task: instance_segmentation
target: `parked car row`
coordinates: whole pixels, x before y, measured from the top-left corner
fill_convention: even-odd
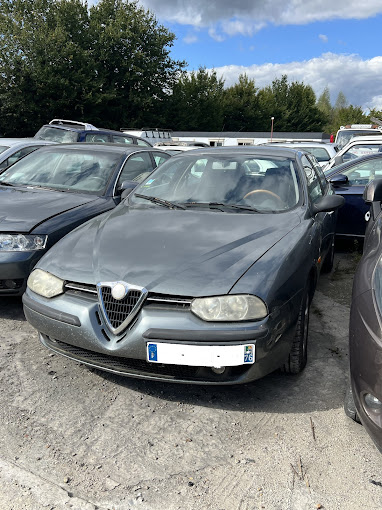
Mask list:
[[[295,374],[301,372],[307,363],[309,310],[320,272],[332,270],[337,217],[339,235],[365,235],[364,211],[370,215],[366,233],[365,252],[355,278],[350,326],[351,389],[345,406],[347,414],[363,423],[378,446],[382,449],[382,403],[380,365],[382,339],[381,246],[382,152],[355,159],[325,174],[312,152],[300,147],[273,146],[192,149],[174,157],[161,148],[107,143],[49,143],[11,163],[0,175],[2,229],[0,235],[0,295],[22,295],[26,319],[37,329],[41,342],[52,351],[92,367],[127,376],[165,381],[201,384],[233,384],[251,382],[275,370]],[[362,192],[367,204],[361,201]]]

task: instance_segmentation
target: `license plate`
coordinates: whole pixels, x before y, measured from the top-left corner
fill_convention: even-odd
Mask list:
[[[197,366],[212,367],[235,366],[251,364],[255,363],[255,345],[253,344],[222,346],[196,345],[147,342],[147,360],[153,363],[174,364],[178,365]]]

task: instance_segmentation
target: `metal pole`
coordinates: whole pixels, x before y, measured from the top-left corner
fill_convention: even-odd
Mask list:
[[[271,142],[272,144],[273,136],[273,128],[274,122],[274,118],[272,115],[271,120]]]

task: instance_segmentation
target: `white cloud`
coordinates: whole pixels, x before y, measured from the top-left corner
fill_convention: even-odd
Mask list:
[[[185,42],[187,44],[192,44],[197,42],[198,40],[198,36],[197,38],[196,34],[190,34],[192,33],[188,34],[183,38],[183,42]]]
[[[329,42],[328,41],[328,37],[326,35],[322,34],[320,34],[319,37],[321,40],[322,41],[325,43]]]
[[[200,27],[210,27],[216,25],[215,29],[224,32],[228,35],[240,34],[251,35],[270,22],[276,25],[305,24],[317,21],[326,21],[336,19],[365,19],[382,13],[382,0],[370,0],[363,2],[356,0],[306,0],[288,0],[240,0],[208,0],[194,0],[190,3],[183,0],[140,0],[141,5],[151,10],[162,20]]]
[[[292,62],[284,64],[276,64],[270,63],[245,67],[232,65],[214,68],[218,75],[224,78],[226,87],[236,83],[240,74],[246,73],[249,78],[253,78],[257,87],[261,88],[271,84],[272,80],[287,74],[289,82],[296,81],[312,86],[318,98],[326,86],[329,88],[332,104],[334,104],[340,90],[344,93],[349,103],[355,106],[360,106],[365,109],[370,108],[382,109],[382,81],[380,77],[382,73],[382,57],[376,57],[369,60],[363,60],[357,55],[341,55],[330,53],[325,53],[321,57],[299,62]]]

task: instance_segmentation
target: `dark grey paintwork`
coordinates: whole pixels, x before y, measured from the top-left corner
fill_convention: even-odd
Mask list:
[[[381,302],[381,290],[375,282],[375,273],[382,257],[382,215],[381,211],[382,191],[382,180],[370,182],[364,193],[370,188],[372,196],[376,190],[375,198],[368,196],[372,200],[371,215],[367,229],[363,255],[357,267],[354,278],[350,316],[349,335],[350,369],[352,392],[357,413],[361,421],[379,449],[382,451],[382,409],[374,411],[369,408],[363,397],[368,393],[372,394],[382,402],[382,316],[377,301]]]
[[[301,198],[299,204],[290,211],[279,214],[254,214],[244,211],[229,213],[206,209],[196,210],[167,209],[159,206],[138,207],[130,205],[128,199],[113,210],[81,226],[63,239],[36,265],[68,282],[82,283],[90,293],[69,289],[63,294],[52,299],[43,298],[27,289],[23,299],[26,317],[39,332],[43,344],[66,356],[103,369],[131,376],[175,381],[220,384],[242,383],[261,377],[282,365],[289,354],[304,291],[309,288],[312,297],[323,259],[332,245],[336,214],[314,211],[309,199],[307,185],[300,162],[301,152],[273,147],[254,149],[208,149],[208,154],[246,153],[276,154],[295,160],[299,173]],[[195,375],[183,370],[173,372],[169,367],[154,371],[146,361],[146,343],[147,339],[193,343],[208,342],[213,345],[242,344],[250,340],[256,343],[256,364],[233,369],[222,377],[200,367]],[[208,323],[193,315],[187,306],[158,303],[149,299],[179,299],[240,293],[256,295],[265,301],[270,313],[264,320],[230,323]],[[98,282],[118,280],[145,287],[150,294],[132,326],[120,336],[109,335],[100,318],[97,296],[93,292]],[[344,199],[334,196],[328,185],[325,200],[332,205],[331,211],[342,203]],[[67,320],[56,320],[61,313],[66,314]],[[73,325],[77,318],[81,327]],[[189,158],[185,155],[176,158]]]

